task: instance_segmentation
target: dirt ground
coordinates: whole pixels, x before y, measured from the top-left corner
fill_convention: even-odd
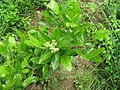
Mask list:
[[[72,71],[68,72],[70,71],[66,71],[61,65],[61,70],[59,71],[55,71],[51,70],[52,73],[48,76],[50,77],[49,79],[45,85],[36,84],[32,84],[28,86],[25,90],[78,90],[76,87],[75,81],[75,77],[74,79],[75,75],[76,75],[80,77],[81,77],[89,72],[90,69],[92,68],[93,64],[89,62],[83,60],[78,56],[76,56],[75,62],[74,60],[72,64],[73,66]]]

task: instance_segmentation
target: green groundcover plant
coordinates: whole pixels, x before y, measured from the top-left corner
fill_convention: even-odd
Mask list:
[[[109,62],[108,60],[105,64],[104,62],[104,67],[99,67],[99,71],[98,71],[101,78],[106,80],[106,83],[108,83],[104,86],[103,86],[105,89],[107,84],[107,89],[118,90],[120,89],[120,63],[119,65],[120,61],[120,22],[119,18],[120,2],[119,0],[106,0],[105,6],[103,8],[105,16],[107,20],[106,25],[107,28],[109,28],[110,34],[110,40],[112,43],[110,44],[112,45],[107,46],[107,54],[108,52],[107,56],[110,57]],[[113,49],[109,49],[109,46],[112,48]]]
[[[29,22],[28,24],[29,19],[28,16],[31,17],[29,16],[35,17],[36,13],[35,15],[36,11],[34,10],[37,10],[38,8],[38,10],[43,8],[44,10],[43,6],[44,8],[45,6],[48,2],[50,0],[41,0],[43,1],[39,0],[0,0],[0,37],[1,35],[0,39],[6,35],[6,34],[10,32],[16,34],[16,29],[23,30],[23,31],[27,29],[28,26],[29,28]],[[35,14],[34,15],[34,16],[31,15]]]
[[[50,69],[56,70],[60,69],[61,64],[66,70],[71,71],[72,69],[72,61],[76,55],[80,55],[82,59],[93,62],[98,63],[99,63],[103,62],[101,58],[105,58],[106,54],[106,48],[103,46],[107,45],[99,42],[103,42],[105,39],[109,41],[109,36],[110,32],[107,30],[103,28],[99,30],[97,29],[93,23],[89,22],[83,22],[84,17],[82,15],[79,3],[75,0],[64,1],[59,5],[54,1],[56,0],[51,0],[51,1],[47,6],[47,10],[40,13],[43,15],[43,21],[38,23],[40,24],[40,25],[38,30],[32,29],[27,32],[29,34],[27,34],[18,30],[17,31],[18,36],[13,34],[8,34],[4,40],[0,42],[0,53],[3,58],[2,61],[0,68],[0,89],[3,90],[21,90],[21,89],[26,87],[31,83],[36,83],[37,81],[41,82],[45,79],[46,79]],[[43,22],[46,21],[47,23]]]

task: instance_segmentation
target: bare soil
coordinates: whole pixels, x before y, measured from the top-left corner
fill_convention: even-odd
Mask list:
[[[76,56],[76,58],[74,62],[73,61],[73,66],[72,71],[68,72],[70,71],[66,71],[61,65],[61,69],[60,71],[56,71],[50,70],[52,71],[49,71],[53,73],[49,74],[49,78],[50,77],[46,84],[44,85],[36,84],[32,84],[28,86],[25,90],[78,90],[76,87],[75,82],[75,78],[73,77],[77,74],[79,75],[77,76],[82,75],[82,76],[86,74],[87,74],[89,70],[93,67],[93,64],[89,62],[83,60],[78,56]],[[91,79],[92,78],[91,76],[93,75],[90,75]]]

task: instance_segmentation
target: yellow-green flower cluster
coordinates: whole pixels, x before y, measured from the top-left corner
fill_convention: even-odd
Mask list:
[[[51,42],[49,41],[45,42],[44,45],[45,47],[50,49],[52,53],[54,53],[60,50],[58,49],[60,48],[56,48],[57,44],[56,40],[52,40]]]

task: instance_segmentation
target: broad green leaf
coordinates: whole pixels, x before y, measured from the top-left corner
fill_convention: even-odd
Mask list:
[[[27,53],[24,59],[21,64],[23,70],[26,66],[28,66],[28,60],[32,54],[33,53]]]
[[[28,31],[28,36],[30,37],[31,36],[35,38],[37,38],[38,33],[39,32],[34,29],[30,29],[32,30]]]
[[[58,40],[60,37],[60,30],[58,28],[54,28],[52,33],[51,36],[52,40]]]
[[[29,71],[29,69],[24,69],[23,68],[22,73],[28,73]]]
[[[38,34],[38,38],[40,43],[42,44],[46,41],[45,40],[39,32]]]
[[[109,35],[110,32],[107,30],[98,30],[94,33],[96,34],[93,34],[92,39],[94,40],[98,39],[99,40],[105,39],[104,38]]]
[[[43,66],[42,73],[43,73],[43,77],[46,76],[46,75],[48,71],[48,65],[47,64]]]
[[[62,48],[61,49],[65,47],[69,47],[71,44],[71,39],[70,38],[66,36],[67,37],[61,37],[58,42],[58,48]]]
[[[15,74],[14,79],[16,85],[19,85],[20,84],[22,80],[22,76],[19,74]]]
[[[91,48],[95,47],[95,44],[91,43],[85,43],[85,45]]]
[[[33,53],[31,52],[26,52],[25,54],[25,58],[28,59],[32,56]]]
[[[42,49],[40,48],[35,48],[34,51],[35,56],[37,53],[37,55],[41,53]],[[44,47],[43,46],[43,48],[44,48]]]
[[[4,66],[0,66],[0,77],[4,78],[5,76],[9,74],[9,73],[5,68]]]
[[[30,43],[35,46],[39,48],[41,47],[41,43],[38,39],[37,36],[35,37],[29,32],[28,34],[30,39]]]
[[[90,46],[88,47],[83,50],[82,51],[84,55],[87,55],[91,53],[91,51],[95,48],[93,47],[91,48]],[[86,44],[86,46],[87,46],[87,45]]]
[[[22,69],[24,69],[28,64],[28,59],[25,58],[22,63],[21,66],[22,64]]]
[[[39,64],[39,57],[35,57],[31,58],[31,61],[36,64]]]
[[[74,32],[74,35],[79,38],[81,38],[81,37],[85,31],[85,29],[81,27],[79,27],[75,29],[77,30]]]
[[[19,46],[20,50],[24,51],[25,50],[27,46],[26,46],[25,42],[20,42],[19,44],[20,48]]]
[[[39,26],[39,30],[42,31],[47,31],[48,27],[44,22],[38,22]]]
[[[21,32],[17,30],[17,34],[18,34],[21,40],[20,44],[21,46],[20,45],[21,50],[25,50],[26,48],[26,44],[24,42],[26,39],[25,35]]]
[[[40,32],[41,36],[47,41],[51,41],[50,40],[49,36],[45,33],[44,32]]]
[[[96,57],[91,58],[91,61],[98,63],[102,62],[102,59],[98,56],[94,56]]]
[[[83,46],[84,42],[79,40],[76,40],[71,43],[75,46]]]
[[[82,23],[83,17],[82,15],[79,15],[79,17],[77,21],[75,23],[78,25],[80,25],[81,21]]]
[[[67,51],[66,49],[65,55],[72,56],[76,55],[76,52],[72,49],[68,49]]]
[[[14,87],[15,83],[15,80],[13,79],[9,79],[7,80],[6,81],[6,82],[3,87],[3,90],[8,90],[13,87]]]
[[[59,13],[59,7],[56,1],[55,0],[51,0],[49,4],[47,5],[54,13],[58,15]]]
[[[75,22],[79,19],[80,13],[80,6],[78,2],[76,1],[78,0],[69,0],[68,4],[67,5],[65,14],[68,19],[73,22]]]
[[[45,52],[41,55],[41,56],[39,60],[39,64],[43,63],[43,62],[52,56],[52,53],[49,51]]]
[[[21,63],[18,59],[16,59],[14,68],[16,69],[18,73],[21,73],[22,72],[22,68]],[[14,73],[14,70],[13,71]]]
[[[62,21],[69,22],[70,21],[66,16],[65,14],[68,2],[69,1],[65,1],[61,3],[60,6],[60,11],[59,16],[64,20]]]
[[[11,46],[15,46],[16,44],[15,38],[12,36],[11,35],[8,39],[8,41]]]
[[[69,28],[73,28],[77,27],[77,24],[69,22],[66,22],[66,26]]]
[[[23,42],[29,46],[33,46],[32,42],[30,40],[26,40]]]
[[[22,84],[25,88],[26,87],[31,83],[36,82],[36,79],[38,78],[34,77],[29,77],[25,79]]]
[[[97,48],[99,49],[94,49],[88,56],[87,54],[87,58],[90,59],[98,55],[103,51],[104,51],[104,48]]]
[[[80,49],[75,49],[76,53],[80,56],[85,60],[89,60],[81,51]]]
[[[29,69],[29,72],[27,73],[27,77],[32,77],[34,74],[34,70],[32,69],[33,70]]]
[[[57,53],[53,56],[52,60],[53,59],[51,63],[53,70],[55,70],[59,67],[60,61],[59,63],[60,55],[61,54]]]
[[[14,37],[9,35],[7,35],[6,42],[7,47],[9,50],[13,50],[14,47],[16,47],[16,41]]]
[[[17,34],[18,34],[21,40],[21,42],[24,42],[26,39],[25,35],[20,31],[17,30]]]
[[[69,56],[64,56],[66,55],[62,56],[60,60],[62,65],[66,70],[71,71],[72,70],[71,57]]]
[[[55,21],[53,16],[50,12],[46,11],[42,11],[41,13],[45,18],[47,22],[50,26],[54,26],[55,25]]]

